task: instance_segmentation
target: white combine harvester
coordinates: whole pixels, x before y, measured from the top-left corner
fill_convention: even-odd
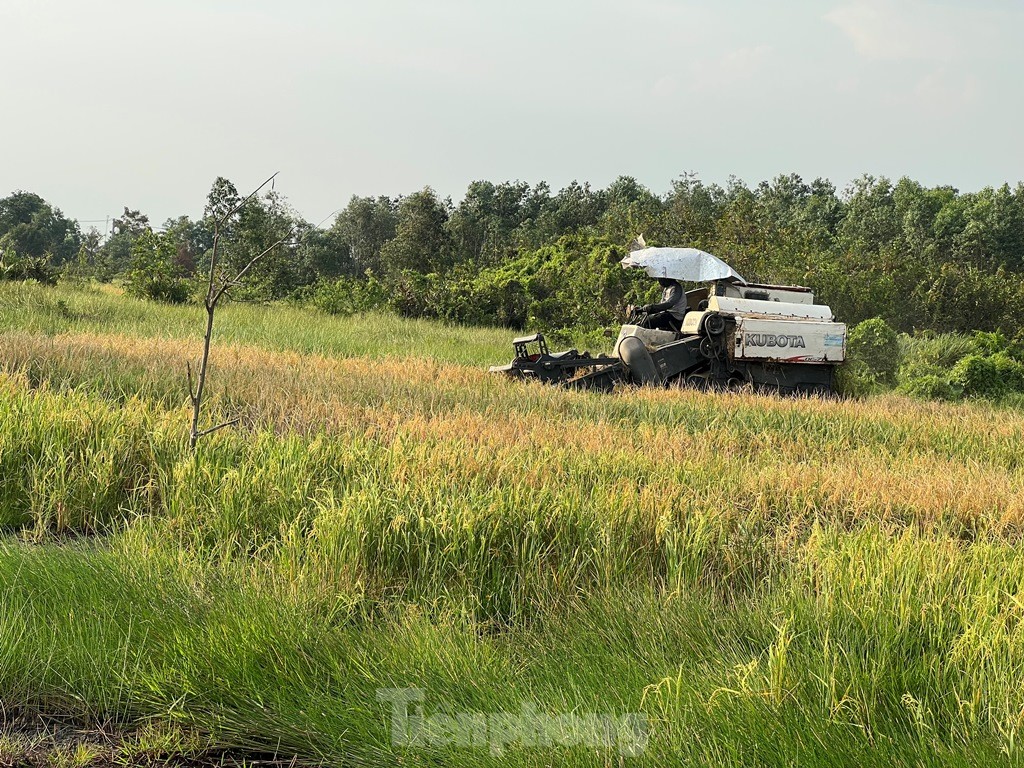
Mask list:
[[[658,386],[688,385],[703,388],[732,388],[749,385],[756,389],[784,392],[831,393],[835,368],[845,360],[846,325],[835,322],[829,307],[815,303],[810,288],[748,283],[726,263],[708,253],[692,248],[645,248],[631,253],[621,261],[624,268],[644,269],[652,278],[709,285],[686,292],[684,307],[672,330],[652,327],[656,318],[635,309],[621,331],[611,356],[595,357],[572,350],[550,354],[542,334],[514,339],[515,359],[508,366],[494,367],[492,371],[579,388],[611,389],[618,383]]]

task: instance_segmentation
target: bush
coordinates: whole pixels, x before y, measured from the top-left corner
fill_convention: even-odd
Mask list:
[[[657,285],[645,275],[622,269],[619,263],[624,253],[620,248],[601,239],[582,236],[566,236],[553,244],[519,256],[500,266],[477,271],[473,264],[462,265],[442,274],[405,270],[389,272],[380,301],[399,314],[410,317],[430,317],[463,324],[501,326],[522,329],[527,327],[548,332],[564,329],[599,329],[622,322],[626,304],[648,302],[657,292]],[[330,306],[350,307],[349,299],[334,297],[329,287],[312,301],[323,308]],[[345,283],[345,291],[353,290],[357,282]]]
[[[191,286],[174,262],[176,248],[172,239],[147,230],[132,244],[132,268],[127,277],[125,287],[128,295],[176,304],[184,303],[188,300]]]
[[[438,275],[434,273],[424,274],[411,270],[403,270],[390,278],[388,282],[388,305],[399,314],[406,317],[424,317],[437,316],[432,311],[432,295],[436,293]]]
[[[960,398],[961,391],[952,385],[948,380],[937,375],[925,375],[911,378],[900,385],[896,390],[901,393],[918,399],[951,401]]]
[[[524,286],[518,279],[504,275],[484,272],[473,283],[474,292],[473,299],[480,309],[481,321],[486,324],[496,324],[506,327],[521,329],[526,325],[528,316],[529,296]]]
[[[1024,393],[1024,365],[1004,351],[991,355],[972,354],[964,358],[954,366],[950,378],[953,383],[962,387],[966,396],[999,399],[1014,393]]]
[[[846,395],[860,396],[895,386],[900,365],[901,355],[899,337],[895,330],[880,318],[873,318],[857,324],[849,333],[847,341],[847,364],[840,369],[837,381],[838,389]]]
[[[323,281],[317,284],[311,293],[309,299],[313,306],[330,315],[348,315],[382,308],[387,305],[388,294],[384,285],[371,275],[364,280],[343,277],[333,281]]]
[[[126,286],[126,293],[141,298],[146,298],[173,304],[185,303],[189,299],[190,287],[188,280],[164,274],[148,275],[143,272],[133,272],[128,275]]]
[[[657,286],[649,277],[635,270],[623,270],[619,262],[626,252],[608,240],[580,235],[562,237],[556,242],[520,256],[498,268],[482,272],[475,283],[491,297],[488,309],[490,318],[501,317],[516,328],[526,326],[547,332],[563,329],[597,329],[621,323],[626,305],[648,303],[658,292]]]
[[[980,352],[974,337],[952,333],[944,334],[922,333],[913,335],[902,335],[900,339],[901,355],[901,378],[907,379],[930,373],[946,376],[952,367],[961,359],[970,354]]]
[[[47,259],[42,257],[24,257],[11,259],[10,261],[0,261],[0,280],[16,281],[35,280],[40,283],[48,285],[57,285],[58,271],[48,263]]]
[[[838,367],[835,373],[834,383],[836,391],[842,395],[852,397],[864,397],[873,393],[879,389],[877,382],[862,369],[855,365],[849,359],[846,364]]]
[[[855,362],[866,368],[878,383],[887,386],[895,386],[900,360],[900,349],[898,333],[882,318],[873,318],[857,324],[850,332],[848,339],[848,353]]]
[[[972,354],[961,359],[952,370],[950,379],[953,384],[962,387],[965,395],[971,397],[978,397],[997,398],[1003,395],[1007,390],[1000,375],[999,368],[993,358],[976,354]]]
[[[999,378],[1006,392],[1024,392],[1024,365],[1012,357],[1005,350],[991,356],[991,360],[995,366]]]
[[[1006,337],[1000,332],[995,332],[975,331],[970,338],[973,346],[979,354],[990,356],[1006,350],[1008,343]]]

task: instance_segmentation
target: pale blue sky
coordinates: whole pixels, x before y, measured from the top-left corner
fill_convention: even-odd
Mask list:
[[[214,176],[226,175],[244,189],[279,170],[278,188],[308,220],[319,221],[354,195],[408,193],[428,185],[458,199],[472,179],[547,181],[556,189],[576,178],[602,187],[619,175],[632,175],[659,193],[686,170],[722,184],[732,174],[752,183],[784,173],[829,177],[841,187],[861,173],[912,177],[926,184],[950,183],[965,191],[1024,179],[1024,3],[1011,0],[961,3],[920,0],[802,0],[795,2],[640,0],[521,0],[501,3],[479,0],[249,1],[3,0],[0,8],[0,197],[19,187],[37,192],[77,219],[101,219],[129,204],[158,222],[177,214],[197,215]]]

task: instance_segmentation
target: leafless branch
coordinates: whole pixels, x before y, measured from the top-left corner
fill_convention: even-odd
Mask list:
[[[220,237],[220,224],[215,222],[213,243],[211,250],[207,292],[205,302],[208,309],[211,297],[214,292],[215,273],[217,260],[217,254]]]
[[[267,179],[247,196],[221,217],[216,223],[221,226],[233,215],[240,210],[243,206],[257,195],[266,185],[271,183],[279,172],[276,172]]]
[[[217,291],[213,298],[213,304],[216,304],[227,290],[231,287],[241,284],[241,280],[246,274],[257,262],[276,248],[286,242],[290,238],[281,238],[274,243],[262,252],[250,260],[246,266],[238,272],[235,277],[224,282]]]
[[[269,184],[273,184],[276,172],[248,195],[220,217],[214,221],[214,235],[211,249],[206,297],[204,302],[207,316],[202,355],[199,365],[198,374],[194,382],[191,364],[187,362],[187,374],[190,400],[192,405],[192,415],[190,435],[190,447],[194,450],[198,440],[202,437],[239,423],[241,416],[205,429],[199,430],[199,422],[205,391],[216,308],[220,300],[230,288],[241,285],[244,278],[257,263],[271,252],[288,241],[291,235],[279,239],[254,257],[231,279],[225,279],[218,284],[217,271],[221,243],[227,221]],[[309,231],[318,230],[322,222]],[[326,218],[334,215],[336,211]]]
[[[223,287],[215,290],[216,270],[218,251],[223,228],[229,218],[239,211],[248,202],[257,196],[262,189],[274,181],[279,172],[275,172],[249,194],[214,222],[214,237],[211,250],[210,265],[206,303],[208,310],[211,302],[215,304],[225,290]]]
[[[240,210],[245,204],[257,196],[262,189],[273,182],[278,173],[276,172],[220,217],[214,221],[214,235],[210,255],[209,272],[206,296],[204,302],[207,316],[202,355],[200,362],[196,386],[194,386],[190,363],[187,367],[189,394],[192,405],[192,414],[190,434],[190,448],[194,450],[199,439],[204,436],[238,423],[239,417],[201,431],[198,426],[202,407],[208,370],[209,359],[216,305],[229,288],[238,284],[255,264],[272,250],[282,244],[288,238],[282,238],[252,259],[234,278],[217,285],[217,271],[219,251],[224,226],[230,217]]]
[[[190,402],[195,405],[197,400],[195,388],[194,386],[192,369],[190,361],[186,361],[187,378],[188,384]]]
[[[237,424],[241,420],[240,416],[235,418],[198,432],[198,437],[202,437],[213,433],[227,427]]]

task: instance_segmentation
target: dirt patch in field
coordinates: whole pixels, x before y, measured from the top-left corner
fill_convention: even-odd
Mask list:
[[[86,727],[58,719],[39,716],[13,715],[9,714],[0,721],[0,768],[181,768],[309,768],[315,764],[291,755],[263,753],[221,748],[204,744],[202,737],[165,726],[128,730],[111,727]]]

